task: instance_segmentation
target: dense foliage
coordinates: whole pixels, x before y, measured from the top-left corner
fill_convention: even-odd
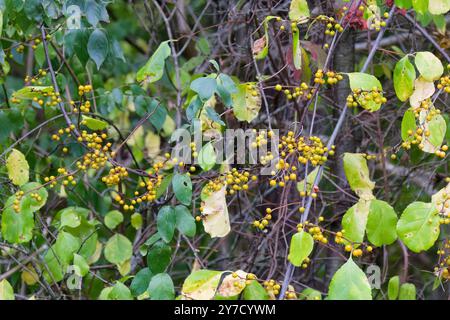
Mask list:
[[[447,299],[450,258],[450,180],[448,164],[450,69],[447,23],[450,0],[349,0],[345,1],[269,0],[145,0],[129,1],[77,0],[0,0],[0,222],[0,299],[311,299]],[[229,131],[248,134],[244,151],[234,145],[223,162],[218,149]],[[180,135],[194,139],[180,148]]]

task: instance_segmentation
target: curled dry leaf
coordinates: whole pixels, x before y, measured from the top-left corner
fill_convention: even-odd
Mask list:
[[[263,36],[262,37],[254,41],[252,49],[252,52],[254,56],[258,55],[264,49],[266,45],[266,38],[267,37]]]
[[[237,270],[235,273],[237,274],[237,277],[233,277],[232,273],[226,276],[225,276],[217,291],[217,293],[221,296],[226,297],[230,297],[235,296],[242,292],[242,291],[245,287],[246,283],[247,272],[245,272],[241,270]]]
[[[227,205],[225,195],[226,190],[226,186],[223,186],[220,190],[211,194],[203,203],[203,225],[206,232],[212,237],[224,237],[231,231]]]
[[[427,81],[421,77],[420,77],[415,80],[414,85],[414,91],[410,98],[410,103],[413,108],[415,108],[419,107],[421,102],[426,99],[431,97],[434,93],[435,91],[435,87],[433,82]]]

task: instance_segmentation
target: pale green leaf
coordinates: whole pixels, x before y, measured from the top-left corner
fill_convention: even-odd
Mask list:
[[[345,153],[343,159],[343,164],[346,177],[352,190],[362,199],[369,200],[373,198],[372,191],[375,185],[373,181],[370,180],[369,172],[366,160],[362,154],[356,153]]]
[[[124,219],[123,215],[120,211],[116,210],[111,210],[113,211],[110,211],[105,215],[104,222],[107,227],[112,230],[117,227],[120,223],[122,223]]]
[[[405,56],[395,64],[393,79],[394,87],[397,96],[400,101],[406,101],[412,94],[414,90],[414,81],[416,78],[416,73],[414,67],[410,62],[408,56]]]
[[[413,202],[404,210],[397,224],[397,232],[399,237],[409,249],[415,252],[419,252],[425,250],[427,250],[432,247],[438,238],[440,231],[440,220],[436,206],[431,203],[417,202]]]
[[[214,147],[212,143],[213,142],[208,142],[208,143],[204,145],[198,154],[198,161],[201,168],[205,171],[207,171],[211,169],[216,163],[216,155]]]
[[[124,236],[120,234],[116,234],[110,238],[106,244],[104,250],[105,258],[110,262],[116,264],[120,264],[131,258],[132,254],[132,244],[129,239]]]
[[[233,112],[237,119],[241,121],[245,121],[250,122],[256,118],[261,108],[262,101],[261,98],[261,94],[259,90],[254,82],[250,82],[237,85],[237,93],[232,94],[233,106]]]
[[[444,69],[442,64],[440,60],[431,52],[426,51],[424,52],[417,52],[415,58],[415,64],[418,70],[423,78],[428,81],[433,81],[439,79],[443,73]]]
[[[9,179],[11,179],[14,184],[20,186],[28,182],[29,178],[29,165],[24,155],[18,150],[12,148],[12,150],[8,157],[6,161],[6,166],[8,173]]]
[[[302,230],[292,236],[289,251],[288,260],[295,266],[300,266],[303,262],[305,258],[307,258],[312,251],[314,245],[314,241],[312,237],[309,233]]]
[[[308,5],[307,0],[292,0],[290,5],[289,12],[289,20],[301,23],[307,22],[307,20],[310,16],[310,11]]]

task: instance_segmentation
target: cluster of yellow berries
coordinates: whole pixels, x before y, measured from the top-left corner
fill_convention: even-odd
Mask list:
[[[264,287],[268,293],[272,293],[274,295],[278,295],[280,292],[281,288],[281,284],[280,284],[276,281],[274,279],[270,279],[268,280],[263,282]]]
[[[215,192],[219,191],[226,184],[227,188],[226,194],[231,195],[238,191],[244,191],[249,189],[248,182],[257,180],[257,176],[253,175],[251,176],[249,172],[244,170],[240,171],[233,167],[230,171],[223,175],[221,175],[214,179],[208,182],[203,191],[204,195],[208,196]]]
[[[57,141],[59,141],[63,135],[67,134],[67,136],[71,136],[71,132],[75,129],[75,125],[73,124],[71,124],[71,125],[63,129],[64,128],[59,129],[56,133],[51,136],[52,140]]]
[[[343,28],[333,17],[321,16],[320,19],[322,22],[326,23],[325,35],[333,36],[337,33],[335,32],[343,32]]]
[[[47,74],[46,70],[40,69],[38,71],[38,74],[34,76],[26,75],[24,79],[25,83],[29,83],[41,85],[44,83],[41,80],[41,78],[46,76]]]
[[[107,153],[109,152],[112,145],[110,142],[105,143],[105,141],[108,137],[106,133],[89,133],[85,130],[83,130],[80,135],[77,139],[78,142],[85,142],[87,147],[92,151],[86,153],[83,157],[83,161],[77,161],[77,167],[82,170],[87,170],[87,168],[98,169],[105,166],[108,159]],[[115,156],[115,152],[110,152],[110,156],[113,158]]]
[[[79,108],[80,112],[85,113],[89,113],[90,111],[91,105],[90,101],[86,101],[83,103],[81,103]],[[74,107],[73,108],[73,112],[78,112],[78,108]],[[71,100],[71,105],[74,106],[74,102],[72,101]]]
[[[265,213],[266,213],[264,217],[262,219],[253,221],[252,225],[257,228],[261,230],[263,230],[268,226],[269,222],[272,218],[272,212],[273,212],[271,208],[266,208]]]
[[[370,26],[369,24],[370,29],[375,29],[376,31],[380,31],[381,29],[381,27],[385,27],[386,25],[386,21],[382,19],[384,18],[385,19],[389,18],[389,13],[387,12],[386,11],[383,15],[383,17],[378,18],[378,15],[374,13],[371,17]],[[370,11],[370,8],[369,9]]]
[[[20,211],[20,202],[24,194],[24,191],[20,190],[15,193],[15,198],[13,204],[13,208],[16,213],[19,213]]]
[[[322,85],[326,83],[329,85],[333,85],[343,80],[343,76],[332,71],[328,71],[324,73],[322,69],[319,69],[315,74],[314,82]],[[325,78],[326,75],[326,80]]]
[[[146,181],[142,181],[139,183],[139,187],[145,189],[141,192],[136,190],[134,193],[134,197],[126,203],[125,199],[121,195],[117,194],[113,199],[126,211],[135,209],[135,205],[140,204],[143,202],[151,202],[156,200],[156,195],[158,187],[161,185],[163,179],[163,175],[155,174],[157,175],[153,177],[149,177]],[[157,164],[158,170],[162,164]]]
[[[128,172],[125,167],[118,166],[117,167],[110,169],[108,175],[102,177],[102,181],[109,186],[118,185],[120,181],[124,178],[128,177]]]
[[[345,231],[343,228],[343,230],[336,232],[334,240],[336,244],[345,244],[344,249],[347,252],[352,252],[353,257],[359,257],[363,255],[363,250],[359,248],[354,248],[354,245],[347,243],[349,242],[345,240]],[[371,253],[373,251],[373,247],[369,245],[365,247],[365,249],[367,253]]]
[[[261,147],[265,145],[267,145],[267,135],[269,138],[273,136],[273,131],[269,131],[268,134],[265,130],[261,130],[254,138],[254,141],[251,142],[250,147],[253,148]],[[253,131],[256,135],[257,130],[253,128]]]
[[[442,196],[442,199],[439,199],[436,203],[436,205],[439,211],[439,213],[442,217],[440,220],[440,224],[450,224],[450,218],[448,212],[449,212],[450,204],[450,194],[444,191],[441,196]]]
[[[62,183],[65,187],[66,186],[70,184],[72,185],[76,185],[73,174],[71,174],[64,168],[59,167],[61,168],[56,169],[60,177],[64,177],[63,181],[62,179]],[[50,183],[48,187],[52,188],[56,186],[58,181],[58,178],[52,175],[53,176],[45,177],[44,180],[46,183]]]
[[[89,92],[92,91],[92,86],[88,84],[86,85],[80,85],[78,88],[78,93],[80,96],[84,95],[84,94]]]
[[[245,281],[245,285],[249,285],[253,280],[257,280],[257,276],[255,274],[251,273],[247,273],[245,277]],[[243,283],[240,281],[234,281],[233,285],[236,287],[240,287],[242,288],[244,287],[244,283]],[[243,278],[239,276],[240,275],[236,272],[233,272],[232,275],[233,278],[243,280]]]
[[[434,268],[436,275],[445,280],[449,280],[450,278],[450,269],[449,271],[450,265],[450,240],[446,239],[443,244],[442,248],[437,251],[437,253],[439,256],[439,265]]]
[[[281,142],[279,145],[280,154],[281,158],[286,158],[290,155],[296,155],[299,163],[305,165],[308,161],[314,166],[320,165],[324,163],[327,159],[326,153],[328,152],[329,155],[333,155],[334,151],[327,148],[323,143],[319,137],[315,136],[306,137],[302,136],[296,137],[294,136],[294,132],[290,131],[286,136],[281,136]]]
[[[314,93],[314,88],[310,88],[310,86],[304,82],[303,82],[298,86],[296,87],[291,90],[288,88],[283,89],[283,87],[279,84],[275,85],[275,90],[278,91],[283,91],[283,92],[288,100],[299,98],[299,97],[303,99],[307,100],[311,99]]]
[[[377,104],[383,104],[387,102],[387,99],[383,95],[382,91],[378,87],[374,87],[369,91],[358,89],[354,89],[352,93],[347,98],[347,107],[356,107],[359,105],[364,108],[368,107],[369,103],[373,102]]]
[[[26,47],[22,44],[21,44],[16,47],[16,51],[19,53],[23,53],[25,48]]]
[[[437,83],[437,87],[440,91],[441,90],[443,89],[446,93],[450,93],[450,77],[448,76],[442,76],[440,79],[438,85]],[[447,64],[447,69],[450,69],[450,63],[448,66]]]
[[[34,51],[37,47],[41,42],[42,41],[38,38],[37,37],[34,41],[34,43],[32,44],[32,48]]]

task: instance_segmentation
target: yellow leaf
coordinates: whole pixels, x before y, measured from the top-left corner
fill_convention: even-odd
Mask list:
[[[231,231],[229,218],[227,205],[225,195],[226,190],[226,186],[224,186],[218,191],[213,193],[204,201],[203,206],[203,210],[202,214],[204,215],[203,221],[203,225],[206,232],[212,237],[224,237]]]
[[[261,98],[261,94],[255,83],[250,82],[237,85],[237,92],[232,95],[233,105],[233,110],[234,114],[238,120],[243,121],[251,122],[255,118],[256,118],[260,110],[262,102]]]
[[[14,148],[6,160],[6,165],[8,172],[9,177],[15,185],[21,186],[29,181],[29,166],[27,161],[24,155],[19,151]]]
[[[242,292],[246,285],[246,281],[247,273],[241,270],[238,270],[235,272],[237,275],[236,279],[232,274],[225,276],[218,290],[217,294],[223,297],[230,297],[235,296]]]
[[[21,275],[21,279],[28,285],[32,285],[36,283],[39,278],[39,277],[36,271],[32,265],[28,263],[27,268],[26,270],[25,268]]]

